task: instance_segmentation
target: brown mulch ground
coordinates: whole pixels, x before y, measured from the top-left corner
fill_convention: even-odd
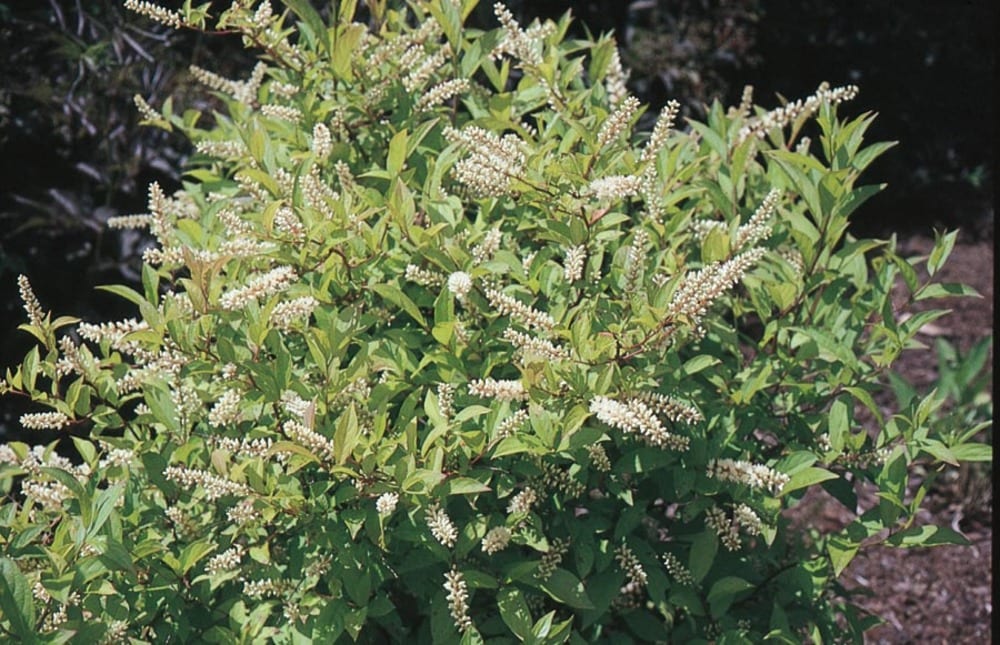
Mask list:
[[[950,526],[962,532],[971,542],[971,546],[944,546],[922,549],[873,548],[861,551],[841,577],[847,588],[870,588],[872,595],[857,602],[866,610],[881,617],[886,623],[866,633],[866,642],[875,644],[936,643],[958,644],[991,642],[992,590],[992,507],[990,470],[982,465],[940,479],[945,482],[925,498],[923,515],[917,522]],[[953,299],[933,306],[950,308],[953,313],[935,322],[926,341],[930,345],[934,336],[942,336],[964,353],[977,341],[993,333],[993,239],[965,241],[960,234],[957,246],[938,277],[942,282],[961,282],[972,286],[984,297]],[[793,520],[804,520],[826,532],[837,530],[853,519],[852,513],[821,491],[811,491],[792,512]],[[906,379],[925,392],[936,377],[936,360],[932,352],[905,352],[896,367]],[[900,251],[906,257],[928,253],[934,240],[918,236],[901,241]],[[861,494],[859,504],[868,509],[875,501]]]

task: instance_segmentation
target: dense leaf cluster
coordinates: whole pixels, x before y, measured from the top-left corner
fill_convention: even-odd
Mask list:
[[[847,237],[848,217],[878,187],[857,185],[858,176],[888,145],[862,145],[873,116],[838,118],[835,105],[855,90],[822,88],[808,100],[776,109],[713,106],[706,122],[680,127],[667,107],[648,136],[632,131],[642,106],[624,96],[613,40],[564,40],[569,20],[521,26],[499,5],[500,28],[484,31],[462,27],[475,2],[428,0],[401,9],[370,1],[366,23],[355,22],[355,2],[340,2],[326,21],[303,0],[286,0],[287,14],[239,1],[211,22],[204,7],[169,10],[131,1],[142,14],[185,27],[238,32],[262,60],[240,80],[192,70],[226,106],[214,116],[139,103],[149,124],[186,134],[198,151],[175,195],[150,187],[149,213],[112,222],[149,228],[158,245],[145,253],[141,293],[121,285],[106,288],[136,306],[137,319],[98,324],[50,317],[24,278],[20,286],[36,347],[6,377],[4,390],[39,404],[21,423],[70,435],[82,464],[21,443],[0,446],[1,629],[20,639],[257,641],[361,641],[740,642],[859,639],[872,620],[857,613],[835,580],[862,544],[914,545],[961,541],[951,529],[915,524],[924,488],[907,489],[917,465],[989,459],[989,448],[969,442],[976,429],[945,433],[928,422],[940,400],[930,395],[888,415],[874,400],[888,366],[941,311],[905,315],[910,303],[967,289],[918,279],[917,263],[933,277],[955,240],[944,234],[929,257],[909,260],[895,254],[894,242]],[[854,512],[862,485],[878,487],[880,502],[833,536],[791,528],[781,512],[820,485]],[[860,428],[862,413],[878,420],[872,433]]]

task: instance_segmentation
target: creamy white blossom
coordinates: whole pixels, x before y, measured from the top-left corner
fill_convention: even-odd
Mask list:
[[[468,592],[466,583],[461,573],[453,567],[445,576],[444,588],[447,593],[447,599],[450,613],[456,628],[459,632],[464,632],[472,627],[472,622],[468,614]]]
[[[604,396],[596,396],[591,400],[590,411],[602,422],[631,434],[637,435],[653,446],[682,450],[687,448],[688,438],[669,433],[648,405],[637,399],[631,399],[624,403]]]
[[[472,278],[469,274],[461,271],[456,271],[449,275],[447,282],[447,289],[461,301],[463,301],[471,290],[473,286]]]
[[[445,511],[435,504],[427,509],[425,516],[425,520],[427,525],[435,539],[447,548],[453,547],[458,537],[458,531],[457,529]]]
[[[499,380],[491,378],[484,379],[475,379],[469,383],[469,391],[471,395],[487,398],[492,398],[501,401],[512,401],[527,400],[528,394],[520,380]]]
[[[398,494],[393,492],[387,492],[380,495],[376,501],[376,511],[381,516],[387,516],[392,514],[395,510],[397,506],[399,498]]]
[[[502,550],[507,547],[512,536],[511,532],[506,526],[497,526],[490,530],[484,537],[482,541],[482,550],[488,554],[492,554]]]

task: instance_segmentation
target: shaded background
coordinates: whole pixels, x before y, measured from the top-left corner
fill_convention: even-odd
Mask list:
[[[670,99],[681,100],[686,115],[698,117],[715,98],[727,105],[737,104],[745,83],[755,86],[755,102],[765,107],[779,106],[778,92],[792,100],[810,94],[820,82],[860,85],[861,93],[842,113],[880,112],[867,139],[901,142],[867,171],[868,182],[889,182],[889,190],[869,202],[853,218],[857,235],[926,234],[932,227],[963,228],[965,238],[993,239],[994,114],[993,103],[995,9],[989,0],[919,2],[783,0],[593,0],[588,2],[514,0],[507,3],[523,23],[573,10],[575,35],[616,30],[630,74],[629,89],[655,109]],[[205,107],[206,93],[191,83],[186,68],[192,61],[231,77],[244,76],[251,66],[237,39],[168,30],[122,10],[119,0],[52,0],[20,3],[0,2],[0,367],[15,364],[30,346],[30,338],[15,328],[24,319],[15,281],[18,272],[27,274],[45,308],[95,321],[133,315],[120,301],[93,291],[95,284],[136,282],[143,239],[134,232],[111,232],[103,227],[107,217],[144,211],[146,186],[155,179],[170,193],[179,187],[179,169],[190,149],[183,138],[141,127],[130,97],[138,92],[155,107],[171,95],[176,107]],[[22,401],[0,398],[0,442],[23,437],[15,418],[24,411]],[[493,25],[490,3],[484,1],[472,18],[481,25]]]

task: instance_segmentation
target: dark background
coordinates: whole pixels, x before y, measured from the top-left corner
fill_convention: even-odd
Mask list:
[[[995,11],[991,0],[951,1],[682,0],[594,1],[516,0],[507,3],[524,24],[536,17],[557,17],[572,7],[576,35],[617,31],[625,64],[632,70],[629,89],[655,109],[671,98],[682,102],[685,114],[697,117],[716,98],[728,106],[738,103],[744,84],[755,85],[755,102],[766,107],[779,106],[778,93],[792,100],[812,93],[820,82],[860,85],[860,95],[842,109],[842,114],[880,113],[867,139],[901,142],[866,172],[869,182],[888,182],[889,188],[856,213],[853,233],[878,236],[929,233],[932,228],[962,228],[964,237],[993,240],[994,114],[993,104]],[[142,238],[108,231],[103,224],[109,216],[145,211],[146,185],[156,179],[169,193],[179,187],[179,169],[190,149],[181,137],[140,127],[131,97],[138,92],[155,107],[171,95],[177,107],[205,107],[206,93],[191,84],[186,69],[192,61],[231,77],[244,77],[251,65],[236,39],[168,30],[122,10],[120,0],[54,0],[17,3],[0,2],[0,369],[17,363],[30,345],[30,338],[15,328],[24,319],[16,285],[16,274],[27,273],[45,308],[95,321],[133,315],[120,301],[93,291],[94,285],[136,281]],[[0,441],[23,437],[15,418],[24,411],[23,403],[8,397],[0,400]],[[472,18],[481,25],[492,24],[491,3],[484,1]]]

